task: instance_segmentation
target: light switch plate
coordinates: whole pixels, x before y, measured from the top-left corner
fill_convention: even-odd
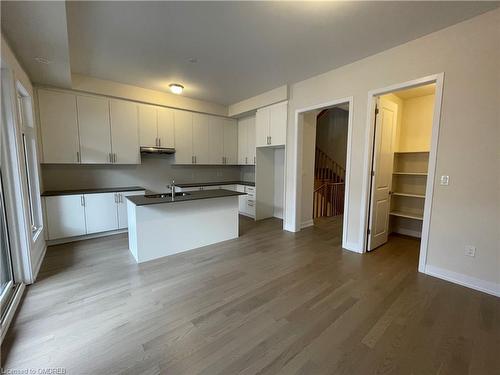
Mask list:
[[[440,185],[447,186],[449,185],[449,176],[447,175],[442,175],[440,179]]]
[[[466,255],[471,257],[475,257],[476,247],[470,245],[465,247],[465,253]]]

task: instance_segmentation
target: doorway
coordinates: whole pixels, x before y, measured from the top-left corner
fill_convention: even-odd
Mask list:
[[[373,251],[391,240],[395,236],[409,236],[420,242],[420,263],[425,264],[433,182],[435,163],[441,99],[442,77],[438,79],[424,81],[418,84],[403,85],[392,90],[387,90],[371,96],[374,102],[373,121],[373,131],[371,139],[370,180],[365,251]]]
[[[349,173],[349,147],[352,116],[352,100],[349,98],[302,111],[299,116],[301,131],[301,163],[302,177],[300,181],[301,191],[301,228],[313,226],[335,234],[339,245],[346,246],[346,216],[348,199],[346,195]]]

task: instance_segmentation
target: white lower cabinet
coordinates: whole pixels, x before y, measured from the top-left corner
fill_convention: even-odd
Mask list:
[[[45,202],[48,231],[48,239],[54,239],[84,235],[86,232],[85,211],[83,195],[65,195],[63,196],[53,196],[45,197]]]
[[[97,194],[88,194],[84,196],[85,206],[85,217],[87,228],[87,234],[103,232],[118,229],[117,202],[115,193],[99,193]]]
[[[45,202],[48,232],[48,239],[52,240],[78,236],[128,228],[128,223],[126,201],[126,196],[133,195],[142,195],[145,191],[129,191],[127,192],[116,192],[75,195],[65,195],[45,197]]]
[[[145,191],[132,191],[128,192],[123,192],[115,193],[116,197],[117,204],[118,220],[118,229],[123,229],[128,228],[127,202],[126,197],[134,195],[143,195]]]

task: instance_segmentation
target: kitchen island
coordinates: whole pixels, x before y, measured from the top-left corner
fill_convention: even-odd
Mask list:
[[[238,196],[245,193],[221,189],[213,190],[194,191],[187,193],[177,193],[174,199],[168,194],[139,195],[127,197],[128,226],[129,230],[129,248],[136,261],[139,263],[178,253],[238,237],[239,233],[238,204]]]

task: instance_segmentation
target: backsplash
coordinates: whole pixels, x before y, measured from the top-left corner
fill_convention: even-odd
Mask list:
[[[149,190],[160,192],[168,190],[164,187],[174,179],[176,183],[244,180],[249,181],[254,181],[254,167],[199,165],[174,165],[174,156],[156,155],[142,155],[142,164],[138,165],[47,165],[41,165],[42,183],[42,190],[56,190],[129,186],[141,186]]]

